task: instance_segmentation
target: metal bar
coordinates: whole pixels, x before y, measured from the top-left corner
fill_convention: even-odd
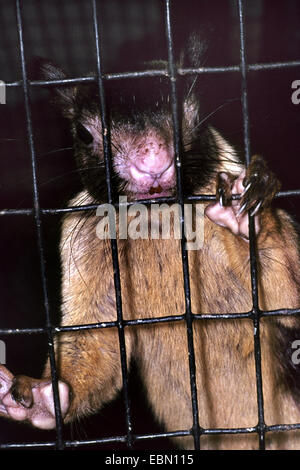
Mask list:
[[[271,70],[287,68],[299,67],[300,65],[300,61],[298,60],[294,60],[296,61],[275,62],[271,63],[251,64],[248,65],[248,70],[251,71]]]
[[[46,328],[0,329],[1,335],[22,334],[47,334],[48,338],[57,425],[57,441],[44,443],[1,444],[0,449],[10,448],[51,447],[63,448],[81,445],[114,442],[124,442],[131,446],[133,440],[151,439],[161,437],[194,436],[195,448],[199,447],[200,435],[219,434],[259,433],[260,448],[264,448],[265,433],[300,429],[300,424],[265,426],[264,419],[259,330],[259,321],[262,316],[300,315],[300,309],[283,309],[271,311],[260,311],[258,305],[257,272],[255,250],[255,234],[253,218],[249,219],[250,230],[250,262],[253,308],[250,312],[218,314],[192,314],[190,302],[188,258],[182,242],[182,254],[186,307],[186,314],[173,316],[132,320],[123,320],[122,315],[121,288],[116,241],[112,241],[112,250],[114,267],[117,308],[117,321],[86,325],[55,327],[51,325],[41,221],[41,214],[51,215],[86,210],[94,210],[98,205],[51,209],[42,209],[39,204],[39,196],[37,180],[35,152],[29,93],[29,87],[67,85],[82,83],[98,82],[102,114],[104,151],[106,167],[106,177],[109,202],[113,203],[111,180],[111,167],[109,125],[106,115],[103,80],[108,80],[157,76],[169,76],[171,83],[174,136],[179,201],[182,205],[184,200],[193,201],[215,201],[215,195],[190,196],[183,199],[180,159],[181,142],[176,93],[176,75],[241,72],[245,154],[247,163],[251,162],[247,87],[247,73],[253,71],[274,70],[300,66],[300,61],[277,62],[262,64],[246,64],[243,4],[243,0],[238,0],[240,31],[240,65],[235,66],[176,69],[174,65],[170,15],[170,1],[166,0],[166,27],[169,57],[168,69],[150,70],[110,74],[103,74],[101,68],[100,42],[97,19],[96,0],[92,0],[97,60],[97,77],[82,77],[50,81],[30,81],[27,77],[23,38],[22,13],[20,0],[16,0],[16,10],[22,73],[22,80],[6,83],[7,87],[23,87],[29,149],[31,158],[33,181],[33,194],[34,208],[24,209],[2,209],[0,215],[33,215],[36,227],[46,316]],[[127,435],[104,438],[90,441],[62,441],[62,421],[60,412],[53,342],[53,335],[60,331],[71,331],[110,327],[118,327],[119,335],[127,430]],[[130,405],[128,390],[124,327],[145,324],[180,321],[185,320],[187,324],[193,416],[193,430],[177,431],[157,434],[133,435],[131,429]],[[226,429],[200,429],[198,419],[198,409],[192,324],[193,320],[231,320],[235,318],[252,318],[254,326],[254,341],[259,422],[257,427]],[[280,191],[275,197],[300,196],[300,190]],[[154,202],[175,202],[176,198],[158,198]],[[152,200],[138,201],[149,205]]]
[[[89,440],[65,440],[65,447],[77,447],[87,445],[92,445],[112,443],[126,443],[127,439],[127,436],[111,436],[97,439]],[[134,436],[136,441],[143,440],[148,440],[165,438],[189,436],[192,432],[188,430],[183,430],[181,431],[176,431],[163,433],[159,433],[136,435]],[[18,443],[0,444],[0,449],[28,448],[40,448],[44,447],[48,448],[51,447],[55,447],[55,442],[48,442],[42,443],[36,442],[34,443]]]
[[[178,68],[177,72],[180,75],[210,74],[240,72],[240,65],[232,65],[230,66],[202,67],[198,68]],[[102,75],[105,80],[113,80],[122,79],[143,77],[166,76],[166,69],[152,69],[150,70],[105,74]],[[258,71],[273,70],[287,68],[300,67],[300,60],[295,60],[294,61],[290,61],[250,64],[247,65],[247,71]],[[83,82],[93,82],[97,79],[94,77],[75,77],[73,78],[54,80],[36,80],[28,81],[29,85],[36,86],[51,86],[67,84],[75,84]],[[7,87],[22,87],[22,80],[17,81],[9,82],[5,83]]]
[[[42,227],[40,213],[39,196],[36,167],[34,142],[29,92],[27,77],[26,64],[24,51],[23,32],[22,12],[20,0],[16,0],[16,12],[18,36],[22,75],[23,90],[26,120],[28,143],[31,160],[33,187],[34,219],[36,230],[37,240],[40,262],[40,266],[46,321],[48,340],[48,349],[51,368],[51,373],[55,412],[56,418],[57,440],[57,449],[63,449],[64,447],[62,432],[62,419],[59,398],[57,373],[56,372],[55,356],[52,329],[51,325],[49,301],[48,296],[44,249],[42,234]]]
[[[48,208],[46,209],[40,208],[40,213],[44,215],[56,215],[74,212],[87,211],[94,211],[98,208],[99,204],[92,204],[90,205],[74,206],[59,208]],[[35,209],[27,208],[22,209],[4,209],[0,210],[0,216],[15,215],[33,215]],[[159,197],[161,198],[138,200],[139,204],[151,205],[154,201],[156,204],[163,203],[172,203],[177,201],[177,198],[173,197]],[[184,196],[184,202],[202,201],[203,202],[212,202],[216,200],[216,195],[204,195]],[[275,199],[295,197],[300,197],[300,189],[298,190],[279,191],[275,196]],[[130,201],[121,204],[129,207],[137,203],[137,201]],[[118,208],[120,204],[117,202],[111,202],[114,207]],[[233,195],[234,200],[240,199],[241,195]]]
[[[265,449],[265,433],[264,410],[262,383],[261,358],[259,310],[257,265],[256,254],[256,242],[254,218],[249,213],[249,237],[250,259],[251,284],[253,309],[254,343],[255,368],[256,372],[257,401],[258,409],[258,424],[259,446],[261,450]],[[247,79],[247,70],[245,48],[244,15],[244,7],[243,0],[238,0],[240,36],[240,53],[241,75],[241,92],[244,135],[244,144],[246,161],[247,167],[250,163],[251,156],[250,145],[249,118],[248,100]]]
[[[183,216],[181,222],[181,249],[184,285],[187,330],[188,350],[189,359],[190,381],[193,419],[193,433],[195,450],[200,449],[200,432],[198,410],[197,390],[196,381],[196,371],[193,335],[193,318],[191,310],[190,287],[189,277],[188,254],[186,248],[186,242],[184,234],[184,205],[182,179],[181,166],[181,127],[179,123],[179,115],[176,83],[177,73],[174,58],[173,44],[170,13],[170,0],[165,0],[166,35],[168,50],[168,67],[170,80],[171,96],[171,106],[174,135],[174,153],[177,181],[177,191],[178,201],[181,207]]]
[[[127,431],[127,446],[131,449],[133,440],[132,435],[131,410],[128,386],[128,381],[127,360],[125,338],[124,325],[122,309],[121,285],[117,241],[111,238],[111,248],[113,265],[115,293],[117,313],[117,324],[119,337],[123,390]],[[109,123],[106,109],[105,92],[102,73],[101,47],[97,14],[96,0],[92,0],[93,22],[95,41],[97,64],[97,77],[100,100],[100,106],[102,126],[103,146],[106,174],[106,178],[108,201],[111,205],[113,201],[111,148]]]
[[[65,447],[76,447],[86,445],[92,445],[112,443],[126,443],[127,436],[114,436],[108,437],[90,440],[65,440]],[[230,434],[234,435],[241,434],[252,434],[257,432],[257,427],[247,427],[245,428],[212,428],[202,429],[203,435],[217,435]],[[182,437],[191,435],[191,431],[187,430],[180,430],[182,431],[177,431],[162,433],[158,433],[135,435],[134,437],[136,441],[149,440],[161,438]],[[16,443],[0,444],[0,449],[27,448],[48,448],[55,447],[56,443],[54,442],[46,442],[42,443],[36,442],[31,443]],[[286,432],[300,429],[300,423],[296,423],[294,424],[280,424],[265,427],[268,432]]]
[[[185,320],[185,314],[179,315],[174,315],[159,317],[144,317],[144,313],[142,318],[131,320],[123,320],[124,326],[137,326],[141,325],[183,321]],[[201,314],[193,314],[194,321],[210,320],[214,321],[219,320],[246,319],[253,318],[253,312],[252,310],[248,312],[234,313],[219,314],[221,313]],[[56,327],[52,328],[54,333],[72,331],[117,327],[119,325],[115,320],[110,322],[105,322],[89,324],[84,324]],[[6,328],[2,328],[0,331],[0,335],[11,335],[34,334],[43,334],[47,333],[47,328],[18,328],[14,329]],[[281,309],[270,311],[260,311],[260,317],[289,316],[300,315],[300,308],[297,309]]]

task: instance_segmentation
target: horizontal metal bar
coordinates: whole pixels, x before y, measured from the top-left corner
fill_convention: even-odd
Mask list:
[[[159,317],[151,318],[151,317],[132,320],[124,320],[124,324],[125,326],[129,326],[142,325],[142,324],[146,325],[160,323],[183,321],[185,320],[185,314],[181,314],[183,315],[177,315],[171,316],[173,315],[163,317]]]
[[[283,432],[290,431],[300,429],[300,423],[296,423],[292,424],[282,424],[276,425],[266,426],[266,431],[269,432],[278,432],[285,431]]]
[[[296,309],[281,309],[270,311],[261,311],[260,314],[261,317],[276,316],[285,316],[298,315],[300,312],[300,308]]]
[[[23,443],[8,443],[0,444],[0,450],[3,449],[3,450],[7,449],[23,449],[42,448],[55,448],[56,446],[56,442],[44,442],[46,443],[40,442],[35,442],[29,443],[25,442]]]
[[[279,62],[255,64],[248,64],[248,70],[250,71],[271,70],[283,68],[287,68],[300,67],[300,60],[297,60],[293,61],[287,61]]]
[[[113,436],[111,437],[106,437],[90,440],[68,440],[64,441],[65,447],[78,447],[88,445],[92,445],[114,443],[126,443],[127,439],[127,436]],[[161,433],[157,433],[137,435],[133,436],[134,441],[149,440],[164,438],[178,437],[182,437],[191,435],[191,430],[183,430],[181,431],[177,431]],[[55,447],[56,443],[54,442],[34,442],[32,443],[18,443],[0,444],[0,449],[35,448],[48,447]]]
[[[218,428],[202,429],[201,431],[201,435],[210,435],[229,434],[249,434],[256,433],[258,432],[257,427],[247,427],[245,428]]]
[[[66,78],[53,80],[34,80],[28,82],[32,87],[65,86],[81,83],[96,83],[97,79],[95,76],[85,76],[81,77]],[[152,69],[154,70],[149,70],[128,72],[109,74],[103,74],[101,79],[108,80],[112,80],[134,78],[168,76],[168,73],[166,69],[160,69],[156,70]],[[5,83],[7,87],[18,87],[22,86],[22,81],[20,80],[12,82]]]
[[[28,80],[28,84],[31,86],[36,87],[53,86],[64,85],[71,85],[79,83],[88,83],[95,82],[96,78],[92,76],[87,76],[89,77],[80,77],[68,78],[53,80]],[[5,83],[5,86],[13,88],[22,86],[23,84],[22,80],[17,80],[19,81],[16,81]]]
[[[86,211],[96,210],[99,206],[99,204],[90,204],[92,205],[72,206],[73,207],[40,209],[41,214],[46,215],[57,215],[66,213]],[[160,198],[139,200],[135,201],[128,201],[127,203],[121,204],[129,207],[137,203],[145,205],[165,203],[174,203],[178,200],[173,197],[162,197]],[[29,208],[19,209],[15,209],[4,209],[0,210],[0,216],[13,215],[32,215],[34,212],[34,210]],[[188,196],[184,198],[184,202],[212,202],[216,200],[216,195],[195,195],[193,196]],[[281,191],[276,194],[274,198],[296,197],[300,197],[300,189],[293,190]],[[241,195],[233,195],[233,199],[236,200],[240,199]],[[117,208],[121,205],[117,202],[112,204],[112,205]]]
[[[240,66],[238,65],[234,65],[230,66],[225,66],[207,67],[203,67],[193,68],[195,67],[187,68],[178,68],[177,70],[178,74],[183,76],[190,75],[211,74],[227,73],[236,72],[240,72]]]
[[[253,314],[252,312],[243,312],[241,313],[231,313],[221,314],[217,313],[207,314],[193,314],[193,318],[196,320],[224,320],[241,319],[252,318]]]
[[[126,443],[127,436],[113,436],[90,440],[69,440],[65,441],[65,447],[78,447],[86,445],[92,445],[112,443]],[[231,428],[200,428],[200,435],[219,435],[230,434],[234,435],[239,434],[252,434],[258,432],[257,426],[253,427]],[[191,436],[191,430],[180,430],[171,432],[134,435],[133,437],[134,441],[139,441],[166,438]],[[31,443],[18,443],[0,444],[0,449],[37,448],[43,448],[41,447],[51,448],[56,446],[55,442],[35,442]],[[267,426],[266,424],[265,429],[266,433],[275,432],[286,432],[300,429],[300,423],[293,424],[282,424]]]
[[[282,191],[278,192],[275,196],[275,198],[291,197],[296,196],[300,196],[300,190],[298,189],[294,189],[296,190],[292,190]]]
[[[137,441],[149,439],[168,438],[177,437],[191,436],[193,431],[189,430],[180,430],[182,431],[177,431],[161,433],[146,434],[140,435],[135,435],[134,437],[135,441]]]
[[[33,215],[34,211],[34,209],[2,209],[0,212],[0,216],[13,215]]]
[[[47,331],[46,327],[42,328],[17,328],[13,329],[9,328],[0,328],[0,335],[19,335],[26,334],[45,334],[48,332]]]
[[[160,317],[150,317],[128,320],[123,321],[125,327],[130,326],[148,325],[162,323],[185,321],[185,314],[180,315],[172,315]],[[92,329],[98,329],[115,327],[119,326],[117,321],[110,321],[108,322],[102,322],[90,324],[70,325],[66,326],[52,327],[53,333],[59,333],[71,331],[76,331]],[[222,320],[245,319],[253,319],[253,311],[249,312],[233,313],[228,313],[222,314],[218,313],[202,314],[193,314],[193,320]],[[14,329],[2,328],[0,331],[0,335],[42,334],[46,334],[48,332],[48,328],[18,328]],[[300,314],[300,308],[298,309],[281,309],[269,311],[260,311],[259,313],[260,317],[289,316],[298,315]]]
[[[232,65],[230,66],[224,66],[192,68],[178,68],[178,74],[181,75],[210,74],[238,72],[242,71],[241,70],[240,65]],[[277,62],[269,63],[260,63],[250,64],[246,65],[246,71],[256,71],[275,70],[283,68],[287,68],[300,67],[300,63],[299,59],[294,61]]]
[[[148,70],[106,74],[101,77],[105,80],[112,80],[132,78],[163,76],[168,76],[168,72],[167,69],[153,69]],[[196,68],[178,68],[177,70],[179,75],[186,75],[223,73],[240,72],[240,65],[232,65],[230,66],[204,67]],[[70,85],[85,82],[96,82],[96,77],[73,77],[75,78],[70,78],[55,80],[34,80],[27,82],[33,87],[45,86]],[[247,64],[247,71],[261,71],[287,68],[300,67],[300,60],[296,60],[292,61],[275,62],[265,63]],[[7,87],[21,87],[23,84],[21,79],[17,81],[9,82],[5,83]]]
[[[111,443],[122,442],[126,442],[127,437],[123,436],[113,436],[115,437],[110,437],[98,439],[88,440],[80,440],[64,441],[65,447],[77,447],[85,445],[91,445]],[[26,443],[16,443],[0,444],[0,449],[11,449],[28,448],[26,449],[35,448],[44,448],[42,447],[51,448],[56,448],[56,442],[44,442],[46,443],[38,442],[34,442],[30,443],[24,442]]]
[[[250,312],[236,313],[231,313],[221,314],[217,313],[207,314],[194,314],[194,318],[197,320],[216,320],[220,319],[224,320],[249,318],[253,318],[253,313],[251,310]],[[260,311],[259,314],[260,317],[283,316],[289,316],[296,315],[300,314],[300,308],[298,309],[281,309],[269,311]]]
[[[118,327],[118,321],[111,321],[107,322],[103,322],[88,324],[84,324],[64,326],[54,327],[52,329],[54,333],[76,331],[94,329],[101,329],[105,328]],[[182,315],[159,317],[151,318],[151,317],[132,320],[123,320],[124,326],[132,326],[145,324],[145,325],[170,322],[183,321],[185,320],[185,316],[183,313]],[[26,328],[8,329],[2,328],[0,331],[0,335],[37,334],[43,334],[47,333],[47,328]]]

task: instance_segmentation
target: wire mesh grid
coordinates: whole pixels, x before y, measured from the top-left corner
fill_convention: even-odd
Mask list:
[[[255,233],[253,217],[249,216],[249,241],[252,297],[253,307],[250,312],[218,314],[193,314],[191,307],[188,259],[184,236],[181,241],[181,248],[185,298],[185,311],[181,315],[133,320],[124,320],[122,313],[122,302],[117,240],[112,239],[111,244],[117,312],[117,321],[104,323],[58,327],[51,324],[41,216],[76,211],[96,209],[96,205],[90,206],[45,209],[40,206],[39,191],[36,167],[36,157],[30,98],[30,87],[36,87],[78,83],[86,81],[96,81],[99,89],[108,202],[113,204],[109,123],[105,103],[105,82],[109,80],[150,76],[165,76],[165,70],[146,70],[138,72],[106,74],[102,72],[101,49],[101,37],[98,20],[99,14],[97,0],[92,0],[94,42],[97,61],[96,77],[86,77],[49,81],[33,81],[28,78],[24,47],[22,9],[22,0],[15,0],[15,6],[22,77],[20,81],[7,83],[7,87],[19,87],[23,90],[29,154],[31,159],[32,175],[33,207],[28,209],[6,209],[0,212],[2,216],[32,214],[34,218],[39,255],[45,314],[45,328],[0,329],[0,335],[40,334],[46,332],[48,341],[48,353],[50,359],[56,418],[56,442],[12,443],[0,444],[0,448],[52,448],[63,449],[88,444],[100,444],[122,442],[130,449],[136,441],[166,437],[193,436],[195,449],[200,449],[201,436],[209,435],[257,433],[260,449],[265,449],[265,436],[267,432],[286,431],[300,428],[300,423],[266,426],[264,419],[264,407],[261,366],[260,329],[260,318],[272,316],[295,315],[300,314],[300,309],[284,309],[273,311],[260,311],[258,297],[257,262],[255,251]],[[63,436],[63,423],[59,400],[58,386],[53,339],[55,334],[65,331],[75,331],[98,328],[117,328],[119,337],[124,402],[127,432],[123,435],[91,440],[65,440]],[[135,325],[172,322],[185,321],[187,333],[193,425],[191,429],[177,430],[170,432],[138,435],[133,434],[130,398],[126,357],[125,327]],[[253,321],[258,423],[256,427],[219,429],[209,429],[201,427],[201,416],[199,420],[195,367],[195,354],[193,344],[193,322],[203,320],[234,319],[248,318]],[[168,49],[168,75],[170,83],[171,105],[173,123],[175,156],[178,190],[177,202],[183,207],[184,200],[193,201],[207,201],[215,199],[215,195],[202,195],[183,198],[183,192],[180,160],[181,156],[181,131],[179,122],[176,80],[178,75],[237,73],[241,76],[241,96],[244,131],[244,148],[247,166],[251,157],[249,123],[247,77],[249,71],[257,71],[288,68],[300,66],[300,61],[294,61],[253,64],[247,64],[244,27],[244,0],[237,0],[239,15],[240,64],[233,66],[223,67],[175,68],[171,15],[172,11],[172,0],[164,0],[166,41]],[[300,190],[278,192],[277,197],[300,196]],[[159,201],[174,202],[174,198],[160,198]],[[184,217],[181,222],[183,227]]]

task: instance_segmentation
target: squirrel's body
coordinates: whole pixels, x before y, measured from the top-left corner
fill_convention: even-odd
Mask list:
[[[275,310],[285,308],[299,308],[300,267],[297,235],[294,223],[285,212],[270,208],[269,204],[279,188],[278,182],[261,157],[254,157],[246,170],[233,149],[212,128],[204,128],[199,116],[199,105],[191,86],[182,101],[182,132],[183,142],[182,171],[185,194],[217,194],[217,201],[211,204],[197,203],[206,207],[200,230],[204,229],[203,242],[199,248],[188,250],[192,314],[245,313],[252,310],[248,233],[248,211],[254,216],[257,241],[258,293],[260,310]],[[194,319],[193,327],[199,419],[201,428],[254,428],[258,421],[253,317],[230,319]],[[172,122],[168,98],[152,101],[152,110],[120,112],[110,115],[114,182],[118,182],[119,194],[127,195],[131,200],[176,195],[176,184]],[[64,217],[61,242],[62,278],[62,326],[117,321],[115,292],[110,240],[101,240],[97,235],[98,216],[90,212],[77,211]],[[188,430],[193,426],[186,321],[181,321],[124,326],[128,367],[132,358],[137,362],[154,415],[168,431]],[[122,386],[119,340],[117,326],[61,333],[56,336],[56,353],[62,414],[67,422],[96,411],[113,399]],[[181,241],[177,239],[133,239],[129,236],[126,240],[118,240],[123,315],[126,320],[183,315],[185,311],[181,249]],[[300,332],[299,321],[295,315],[264,317],[260,322],[261,356],[265,421],[267,425],[300,423],[300,411],[298,404],[300,386],[299,373],[292,359],[292,342]],[[69,205],[73,206],[105,202],[102,128],[95,86],[83,85],[74,88],[57,88],[57,99],[65,116],[71,120],[75,151],[85,188]],[[0,367],[0,414],[19,420],[27,420],[38,427],[51,428],[55,426],[49,363],[42,378],[38,380],[20,376],[14,378],[4,367]],[[250,434],[201,436],[202,448],[258,448],[258,435],[256,431]],[[271,448],[300,448],[300,437],[298,431],[267,434],[267,445]],[[61,79],[65,75],[51,64],[43,64],[44,78]],[[192,436],[174,439],[183,448],[193,448]],[[135,107],[137,102],[135,95],[129,107]],[[231,197],[237,193],[242,195],[241,201]],[[142,87],[142,98],[147,97],[147,91]]]

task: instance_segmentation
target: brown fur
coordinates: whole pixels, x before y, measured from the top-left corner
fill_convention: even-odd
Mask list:
[[[206,320],[194,320],[194,339],[200,427],[209,428],[254,427],[258,420],[254,355],[253,324],[252,319]],[[100,241],[95,234],[99,218],[94,216],[85,217],[80,213],[71,213],[64,219],[61,246],[63,273],[63,325],[89,324],[116,320],[116,311],[110,241]],[[185,321],[152,325],[135,325],[125,329],[128,364],[132,356],[138,362],[152,408],[156,416],[168,431],[192,428],[192,419],[186,327]],[[185,310],[180,240],[132,240],[118,241],[122,291],[123,313],[125,320],[183,314]],[[203,249],[189,252],[192,312],[197,314],[246,312],[252,309],[248,243],[205,218],[205,236]],[[119,348],[117,329],[113,327],[82,332],[59,334],[57,338],[57,353],[60,378],[70,384],[74,396],[65,421],[91,413],[113,398],[122,385]],[[289,216],[282,211],[266,209],[261,216],[261,231],[258,236],[259,280],[260,309],[299,308],[299,257],[296,234]],[[261,322],[262,372],[266,425],[300,422],[300,411],[283,383],[279,366],[276,362],[276,333],[281,323],[292,329],[297,319],[291,316],[283,318],[264,318]],[[258,434],[232,436],[202,436],[201,447],[211,449],[258,449]],[[274,433],[267,436],[268,448],[300,448],[300,435],[292,431],[286,434]],[[183,448],[193,448],[193,438],[182,438],[175,441]],[[88,203],[88,195],[82,192],[70,205],[79,205],[83,200]],[[44,377],[49,374],[47,366]],[[211,185],[211,192],[216,189]]]
[[[254,325],[252,319],[200,319],[194,319],[193,326],[200,427],[205,428],[245,428],[257,426],[258,418],[254,348]],[[62,326],[117,321],[110,240],[100,240],[95,231],[100,218],[91,213],[73,212],[66,216],[63,223],[61,240],[62,280]],[[132,358],[138,363],[153,412],[168,431],[190,429],[193,425],[189,373],[186,321],[126,326],[125,335],[128,367]],[[175,239],[163,240],[129,240],[118,240],[123,312],[124,320],[180,315],[185,312],[181,250],[181,242]],[[191,307],[194,314],[212,314],[249,312],[252,308],[249,250],[247,241],[204,217],[204,243],[202,248],[188,252],[191,294]],[[119,340],[117,326],[73,332],[58,333],[55,344],[59,379],[70,385],[71,402],[65,418],[67,422],[96,411],[113,398],[122,386]],[[300,265],[297,235],[292,220],[285,212],[262,207],[257,242],[259,293],[259,302],[261,310],[273,310],[283,308],[299,308]],[[230,183],[245,170],[230,145],[212,128],[200,133],[197,100],[190,95],[191,89],[183,102],[183,180],[187,191],[196,189],[203,194],[215,194],[217,174],[226,173],[219,180],[225,188],[225,206],[231,195]],[[294,390],[289,389],[286,370],[290,367],[290,344],[283,340],[284,332],[300,332],[297,318],[292,316],[262,318],[260,325],[261,353],[265,421],[267,425],[300,423],[300,409],[296,402],[300,387],[297,380],[293,382]],[[94,88],[81,89],[57,88],[57,99],[65,114],[72,122],[75,154],[87,189],[70,202],[70,207],[103,201],[104,180],[102,142],[100,116]],[[154,113],[139,114],[139,122],[112,120],[113,165],[122,182],[120,193],[131,191],[125,176],[121,174],[128,162],[128,154],[133,148],[137,157],[145,135],[154,135],[159,143],[163,138],[172,154],[171,121],[169,110],[159,113],[157,108]],[[41,421],[49,403],[35,387],[38,404],[32,405],[34,386],[51,382],[48,362],[42,379],[15,377],[0,365],[3,401],[0,414],[9,417],[6,407],[25,419],[21,406],[34,410]],[[205,435],[201,437],[201,447],[207,449],[258,449],[258,434],[250,434],[217,436]],[[299,431],[267,434],[267,447],[271,449],[300,449]],[[263,178],[259,185],[252,184],[252,203],[259,199],[269,202],[277,188],[276,181],[270,187]],[[50,64],[44,64],[44,78],[64,78],[65,74]],[[194,448],[192,436],[174,440],[184,449]],[[78,134],[78,125],[85,125],[93,146]],[[251,176],[258,176],[262,160],[257,156],[250,164],[255,166]]]

